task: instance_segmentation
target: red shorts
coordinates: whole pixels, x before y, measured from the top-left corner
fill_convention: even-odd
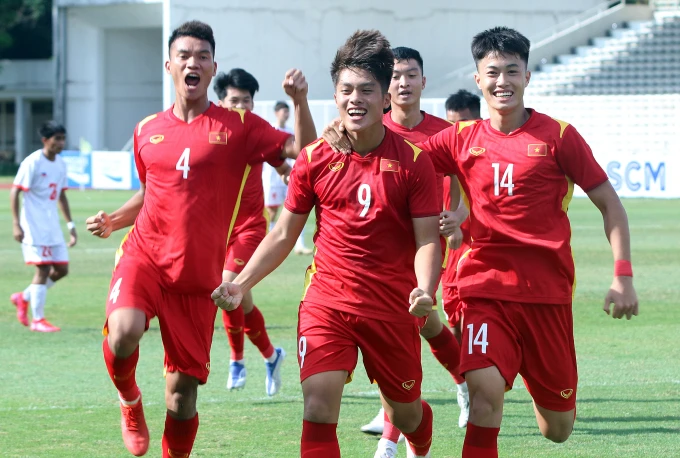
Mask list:
[[[108,318],[113,311],[119,308],[133,308],[143,311],[146,316],[146,330],[150,321],[154,316],[158,318],[165,355],[165,372],[179,372],[197,378],[201,384],[206,383],[210,369],[210,352],[214,330],[214,325],[217,309],[209,293],[199,295],[170,293],[161,284],[156,268],[138,257],[122,256],[113,273],[106,308],[107,322],[104,326],[104,335],[108,334]]]
[[[302,302],[299,309],[298,326],[298,358],[301,382],[313,375],[324,372],[342,370],[352,374],[356,366],[360,349],[368,378],[372,383],[376,383],[384,396],[396,402],[409,403],[419,399],[421,392],[422,373],[421,358],[421,344],[418,325],[415,320],[411,323],[401,324],[372,319],[314,304]]]
[[[536,404],[544,408],[555,411],[568,411],[575,408],[577,383],[578,378],[573,333],[572,304],[529,304],[477,298],[463,299],[463,329],[460,370],[461,374],[473,370],[494,366],[498,368],[508,387],[512,387],[515,377],[519,373]]]
[[[454,285],[451,286],[442,284],[442,297],[443,309],[450,327],[455,327],[460,320],[462,314],[460,309],[461,307],[461,302],[457,287]]]
[[[259,245],[266,235],[268,224],[267,219],[262,215],[249,218],[240,225],[234,229],[229,240],[223,269],[239,274],[252,256]]]

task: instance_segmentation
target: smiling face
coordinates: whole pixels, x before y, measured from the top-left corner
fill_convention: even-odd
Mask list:
[[[490,53],[478,62],[475,77],[476,85],[481,89],[490,111],[495,111],[501,114],[507,114],[524,109],[523,97],[524,91],[530,80],[530,73],[527,69],[525,62],[517,55]]]
[[[334,98],[343,124],[349,132],[360,132],[378,125],[382,127],[383,110],[389,106],[391,94],[383,92],[377,80],[369,71],[357,68],[344,68],[339,75],[335,90]]]
[[[425,87],[426,79],[422,74],[422,71],[417,61],[413,59],[407,59],[403,60],[395,60],[389,91],[391,98],[391,104],[399,106],[405,106],[414,104],[419,102],[422,92]]]
[[[211,79],[216,74],[217,66],[213,59],[210,42],[192,37],[185,36],[175,39],[170,48],[170,58],[165,64],[166,71],[172,76],[178,98],[183,98],[190,101],[206,98]]]

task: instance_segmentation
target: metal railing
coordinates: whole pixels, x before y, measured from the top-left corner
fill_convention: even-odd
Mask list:
[[[655,10],[664,11],[680,10],[680,0],[650,0],[651,5],[653,6]]]

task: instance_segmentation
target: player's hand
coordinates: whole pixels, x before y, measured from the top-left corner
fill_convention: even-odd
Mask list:
[[[339,118],[337,118],[325,127],[323,132],[322,137],[335,153],[351,154],[352,146],[347,136],[346,135],[344,126]]]
[[[216,306],[224,310],[229,311],[235,310],[240,304],[243,298],[243,294],[240,285],[235,283],[223,282],[219,287],[214,290],[211,296]]]
[[[75,246],[77,242],[77,237],[78,239],[77,233],[75,228],[71,229],[70,228],[69,234],[70,232],[70,240],[68,244],[68,246],[69,248]]]
[[[447,237],[451,236],[456,228],[459,228],[463,221],[457,216],[455,212],[449,211],[442,211],[440,214],[439,227],[440,231],[440,235]]]
[[[13,226],[13,237],[17,242],[22,243],[22,242],[24,238],[24,232],[19,223],[14,223]]]
[[[454,250],[460,248],[462,244],[463,239],[463,235],[462,231],[460,227],[456,227],[453,232],[450,236],[446,237],[447,241],[447,244],[449,248]]]
[[[424,317],[429,315],[432,310],[433,304],[433,299],[426,292],[419,288],[415,288],[411,293],[409,299],[410,306],[409,313],[417,317]]]
[[[299,69],[291,69],[286,72],[282,85],[282,86],[287,95],[295,102],[301,101],[307,98],[308,90],[308,84],[304,75]]]
[[[95,236],[102,238],[108,238],[113,230],[112,223],[110,218],[108,214],[100,210],[96,215],[87,218],[86,222],[87,226],[87,230],[91,232]]]
[[[638,300],[635,290],[633,286],[632,277],[622,276],[615,276],[609,291],[606,296],[603,310],[614,318],[619,319],[625,317],[629,320],[634,316],[638,316]],[[612,302],[614,305],[613,310],[609,309]]]

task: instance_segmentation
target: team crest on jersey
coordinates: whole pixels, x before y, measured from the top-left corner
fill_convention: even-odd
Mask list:
[[[402,383],[402,387],[407,390],[411,390],[414,386],[415,384],[415,380],[410,380]]]
[[[150,137],[150,142],[153,144],[157,144],[163,141],[164,139],[164,135],[154,135]]]
[[[541,144],[529,144],[528,147],[528,156],[545,156],[547,155],[548,145],[543,143]]]
[[[574,391],[573,389],[565,389],[560,392],[560,395],[565,399],[569,399],[572,395]]]
[[[235,258],[234,261],[234,263],[240,266],[244,265],[245,263],[245,261],[239,258]]]
[[[214,144],[226,145],[227,143],[227,132],[210,132],[209,135],[209,143]]]
[[[486,150],[485,148],[481,147],[473,147],[469,149],[469,153],[474,156],[479,156],[485,152]]]
[[[337,172],[341,170],[344,166],[344,162],[334,162],[328,164],[329,169],[333,172]]]

